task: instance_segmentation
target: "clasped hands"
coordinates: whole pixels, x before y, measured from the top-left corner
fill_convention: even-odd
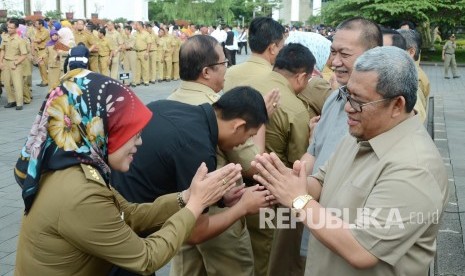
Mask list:
[[[298,196],[308,194],[307,187],[307,177],[305,167],[305,162],[295,161],[292,169],[285,166],[275,153],[268,154],[267,152],[260,155],[256,155],[255,160],[250,164],[257,169],[258,173],[254,175],[254,179],[268,190],[274,198],[273,201],[277,202],[286,207],[292,207],[293,200]]]

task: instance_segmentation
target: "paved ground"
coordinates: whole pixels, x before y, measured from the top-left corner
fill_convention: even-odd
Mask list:
[[[442,224],[438,240],[438,249],[436,265],[434,271],[438,275],[465,275],[465,245],[463,237],[463,229],[465,229],[465,123],[465,68],[461,67],[460,72],[463,78],[451,80],[444,80],[441,66],[424,66],[424,70],[430,78],[432,91],[435,101],[434,107],[435,111],[435,141],[440,150],[448,169],[451,192],[448,206]],[[12,170],[18,156],[19,151],[31,126],[32,121],[46,93],[46,89],[35,86],[40,81],[36,70],[33,77],[33,92],[34,100],[32,104],[26,105],[23,111],[0,108],[0,275],[13,275],[17,239],[23,208],[19,186],[14,181]],[[154,100],[166,98],[179,82],[165,82],[145,87],[138,87],[134,89],[137,95],[146,103]],[[157,275],[167,275],[168,268],[164,267]],[[6,103],[5,95],[1,95],[0,102],[2,106]],[[238,63],[244,60],[245,56],[238,56]]]

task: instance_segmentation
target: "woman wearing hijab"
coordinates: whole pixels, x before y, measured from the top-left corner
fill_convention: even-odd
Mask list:
[[[61,85],[50,91],[36,118],[16,166],[15,177],[23,190],[22,194],[25,205],[18,245],[15,275],[106,275],[113,264],[141,274],[152,273],[168,262],[190,234],[198,217],[206,207],[220,199],[235,183],[240,176],[240,166],[230,165],[207,175],[205,163],[201,165],[188,191],[164,196],[151,203],[143,204],[130,204],[112,188],[109,182],[111,169],[126,172],[141,142],[140,133],[153,115],[133,92],[118,82],[107,77],[80,68],[71,71],[62,78]],[[137,235],[148,235],[145,239]]]
[[[50,40],[46,44],[46,54],[47,60],[48,76],[49,80],[48,85],[50,90],[54,88],[59,85],[59,79],[62,74],[61,72],[62,56],[66,54],[66,52],[59,50],[55,49],[55,46],[58,41],[59,36],[56,30],[50,30]]]

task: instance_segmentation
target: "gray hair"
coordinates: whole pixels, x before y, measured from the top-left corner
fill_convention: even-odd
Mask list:
[[[415,61],[417,61],[419,57],[421,51],[420,48],[422,43],[421,39],[421,35],[416,31],[415,30],[411,30],[399,29],[398,32],[403,36],[406,41],[407,50],[411,48],[414,48],[415,52],[414,57],[413,57]]]
[[[418,80],[418,75],[415,63],[405,51],[399,48],[392,46],[385,46],[371,49],[362,54],[357,60],[354,67],[354,70],[360,72],[370,72],[375,71],[378,75],[378,82],[376,88],[377,92],[385,98],[389,98],[397,96],[403,96],[406,102],[406,112],[411,112],[417,100]]]

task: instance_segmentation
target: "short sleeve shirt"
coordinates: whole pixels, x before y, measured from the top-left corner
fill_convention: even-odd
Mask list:
[[[12,35],[14,36],[4,35],[0,47],[4,52],[4,59],[7,60],[13,60],[22,55],[27,55],[28,53],[25,40],[21,39],[17,34]]]
[[[230,67],[226,72],[225,77],[225,81],[223,90],[227,92],[228,91],[233,88],[242,85],[247,85],[256,78],[261,77],[267,74],[272,71],[272,66],[269,62],[262,58],[257,56],[252,55],[249,60],[243,63]]]
[[[280,105],[271,117],[266,127],[265,142],[265,147],[267,152],[275,152],[284,164],[289,167],[304,154],[308,146],[309,132],[309,117],[308,112],[300,99],[298,99],[288,81],[284,76],[276,72],[272,71],[261,78],[257,78],[250,83],[251,86],[259,91],[263,95],[265,95],[275,88],[278,88],[280,92]]]
[[[345,137],[333,156],[319,171],[315,176],[323,185],[319,203],[327,210],[339,213],[339,217],[352,226],[351,231],[355,238],[363,247],[380,260],[374,267],[362,270],[356,269],[313,237],[310,241],[306,270],[307,275],[427,275],[428,269],[435,252],[435,240],[439,227],[438,221],[447,203],[448,193],[448,183],[447,174],[441,156],[417,115],[407,119],[391,129],[367,141],[358,141],[350,136]]]

